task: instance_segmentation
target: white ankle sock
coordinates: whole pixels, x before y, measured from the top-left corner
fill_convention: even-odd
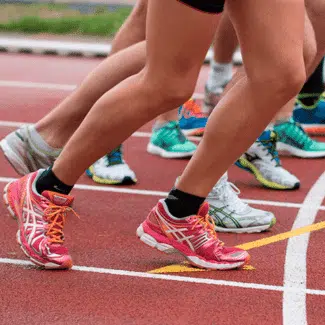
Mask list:
[[[231,80],[233,74],[232,69],[233,71],[233,64],[231,63],[226,64],[222,63],[215,62],[214,60],[211,60],[210,69],[207,82],[207,86],[209,90],[213,91],[218,88],[223,87]]]

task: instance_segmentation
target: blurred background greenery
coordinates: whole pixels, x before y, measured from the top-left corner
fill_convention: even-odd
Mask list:
[[[79,0],[66,0],[72,2],[68,3],[36,3],[0,2],[0,32],[11,32],[31,34],[36,34],[41,33],[67,35],[71,34],[75,35],[94,36],[113,36],[122,24],[131,11],[134,0],[102,0],[106,3],[74,2]]]

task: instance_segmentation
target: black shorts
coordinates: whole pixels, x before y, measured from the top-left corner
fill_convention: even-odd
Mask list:
[[[225,0],[177,0],[193,8],[204,12],[211,13],[220,13],[223,11]]]

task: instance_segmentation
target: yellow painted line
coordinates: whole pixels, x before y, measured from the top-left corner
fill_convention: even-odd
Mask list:
[[[197,268],[192,266],[185,261],[183,264],[176,264],[167,266],[149,271],[147,272],[150,273],[156,274],[173,273],[192,272],[204,272],[209,271],[209,270]],[[245,265],[243,268],[243,270],[251,271],[256,269],[251,265]]]
[[[268,245],[307,233],[320,230],[325,228],[325,221],[307,226],[293,230],[283,233],[268,237],[258,240],[246,243],[236,246],[237,247],[245,250],[249,250],[260,247]],[[182,263],[184,264],[179,264],[171,265],[153,270],[148,272],[149,273],[159,274],[162,273],[170,273],[193,272],[202,272],[208,270],[192,267],[186,262]],[[255,270],[255,266],[247,265],[242,268],[245,270],[251,270],[249,271]]]
[[[153,270],[148,272],[149,273],[159,274],[164,273],[172,273],[191,272],[203,272],[208,270],[193,267],[185,265],[179,264],[174,264],[176,265],[171,265]]]
[[[323,229],[325,228],[325,221],[307,226],[276,235],[258,240],[250,242],[236,246],[238,248],[245,249],[243,250],[248,250],[264,246],[271,244],[288,239],[292,237],[298,236],[307,233]]]
[[[253,266],[251,265],[245,265],[244,267],[243,265],[243,270],[249,271],[253,271],[257,269]]]

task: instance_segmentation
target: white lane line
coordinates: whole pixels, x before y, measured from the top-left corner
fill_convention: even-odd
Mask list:
[[[0,80],[0,87],[18,88],[22,88],[43,89],[54,90],[73,91],[77,86],[78,85],[64,84],[44,83],[34,82],[14,81],[4,80]]]
[[[283,325],[307,325],[306,298],[306,292],[307,272],[306,268],[307,262],[307,253],[310,233],[306,233],[296,237],[289,238],[287,245],[284,274],[284,289],[285,287],[283,298]],[[325,171],[311,188],[305,199],[293,225],[292,230],[306,226],[314,223],[316,217],[319,209],[325,197]],[[291,288],[300,288],[300,292],[293,292],[289,290]]]
[[[0,127],[18,128],[24,125],[32,125],[32,123],[21,122],[13,121],[6,121],[0,120]],[[149,132],[142,132],[138,131],[134,133],[133,132],[132,136],[137,137],[142,137],[149,138],[151,137],[151,133]]]
[[[5,80],[0,80],[0,87],[19,88],[43,89],[52,90],[72,91],[76,89],[77,85],[67,84],[46,83],[34,82],[15,81]],[[200,93],[194,93],[192,98],[198,99],[202,99],[204,98],[204,94]]]
[[[81,190],[97,191],[104,192],[110,192],[123,194],[127,194],[140,195],[149,196],[166,197],[168,194],[168,192],[151,190],[146,190],[126,188],[121,188],[110,186],[104,185],[106,186],[101,186],[81,184],[76,184],[74,189]],[[286,202],[268,201],[261,200],[257,200],[243,199],[243,201],[249,204],[262,205],[272,206],[276,207],[293,208],[300,208],[303,206],[302,204]],[[0,177],[0,183],[7,183],[15,180],[18,178]],[[319,210],[325,210],[325,206],[321,206]]]
[[[24,125],[32,125],[32,123],[21,122],[13,121],[6,121],[0,120],[0,127],[18,128]],[[153,133],[147,132],[145,132],[137,131],[132,134],[133,137],[148,138],[150,138],[152,134]],[[200,138],[198,137],[191,137],[191,136],[187,138],[189,139],[196,142],[200,140]]]
[[[302,291],[306,294],[317,295],[325,296],[325,290],[304,289],[291,287],[292,288],[285,288],[281,286],[268,285],[264,284],[252,283],[240,282],[221,280],[217,280],[205,278],[197,278],[184,276],[180,276],[161,274],[154,274],[150,273],[115,269],[103,268],[92,267],[86,266],[73,266],[72,270],[82,272],[105,274],[120,276],[124,276],[142,278],[163,280],[181,282],[212,285],[232,287],[248,289],[252,289],[272,291],[276,291],[281,292],[287,290],[293,293],[301,293]],[[36,266],[29,261],[14,259],[0,258],[0,264],[6,264],[22,266]]]

